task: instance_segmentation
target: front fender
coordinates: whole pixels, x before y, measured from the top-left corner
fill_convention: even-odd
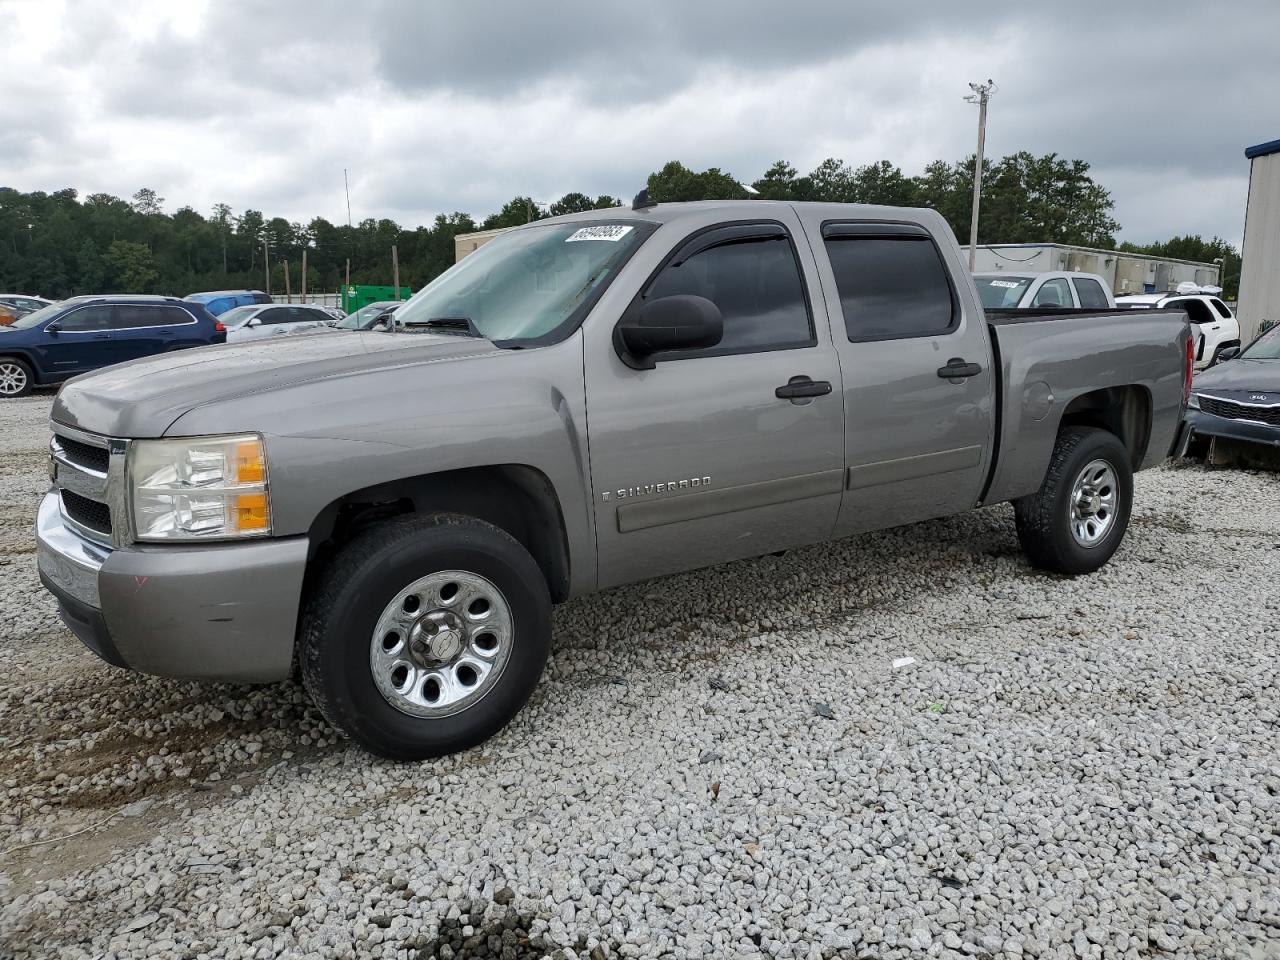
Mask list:
[[[178,418],[165,434],[171,436],[256,432],[264,435],[268,464],[273,533],[280,537],[306,534],[323,509],[349,493],[382,484],[447,471],[503,464],[526,464],[547,476],[561,505],[572,575],[571,594],[593,589],[596,569],[586,442],[586,418],[581,335],[576,334],[559,344],[534,349],[468,356],[429,365],[388,369],[281,386],[257,394],[204,404]]]

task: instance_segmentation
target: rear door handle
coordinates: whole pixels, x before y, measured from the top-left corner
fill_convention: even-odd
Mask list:
[[[815,381],[804,375],[791,377],[788,383],[775,389],[775,396],[782,399],[789,399],[794,402],[809,398],[827,395],[832,392],[832,384],[828,381]]]
[[[958,382],[962,379],[978,375],[982,371],[982,367],[976,363],[969,363],[961,358],[950,358],[945,366],[938,368],[937,373],[938,377]]]

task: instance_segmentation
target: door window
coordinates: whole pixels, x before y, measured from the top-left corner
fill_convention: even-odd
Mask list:
[[[725,330],[719,345],[705,350],[665,354],[663,360],[807,347],[816,342],[800,269],[788,234],[778,225],[760,225],[760,234],[744,228],[758,225],[737,225],[698,235],[683,247],[653,280],[644,294],[645,301],[680,294],[701,296],[715,303],[721,313]]]
[[[112,326],[116,329],[133,329],[184,324],[192,322],[192,317],[180,308],[165,305],[139,304],[120,304],[115,307],[115,314]]]
[[[254,316],[263,325],[270,325],[287,323],[292,322],[289,309],[281,307],[277,307],[264,310]]]
[[[72,332],[85,332],[106,330],[110,328],[112,317],[112,307],[104,305],[95,305],[80,308],[69,313],[57,321],[62,331]]]
[[[1200,324],[1215,323],[1218,319],[1203,301],[1196,299],[1182,299],[1168,302],[1165,307],[1185,310],[1191,323]]]
[[[1038,308],[1072,308],[1074,303],[1066,279],[1056,278],[1045,282],[1036,294],[1030,306]]]
[[[1106,309],[1109,305],[1106,295],[1102,287],[1097,281],[1090,278],[1073,278],[1072,282],[1076,290],[1081,307],[1089,309]]]
[[[957,328],[958,310],[945,267],[930,236],[919,227],[884,235],[869,235],[875,224],[837,225],[824,228],[825,245],[838,289],[848,340],[860,342],[944,335]],[[838,233],[845,228],[864,232]]]

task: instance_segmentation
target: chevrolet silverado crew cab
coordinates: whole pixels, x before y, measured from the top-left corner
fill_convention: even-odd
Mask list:
[[[1188,327],[1183,312],[985,314],[950,228],[933,210],[756,201],[650,204],[642,193],[634,206],[548,219],[506,232],[461,261],[403,305],[391,330],[323,332],[142,360],[76,378],[61,389],[51,413],[53,487],[38,511],[38,569],[69,627],[107,662],[151,674],[237,681],[281,681],[297,662],[305,686],[327,718],[370,751],[412,760],[466,748],[499,731],[531,696],[550,651],[552,603],[620,584],[1011,501],[1030,563],[1066,575],[1095,571],[1117,550],[1129,522],[1134,472],[1164,460],[1175,443],[1190,380]]]

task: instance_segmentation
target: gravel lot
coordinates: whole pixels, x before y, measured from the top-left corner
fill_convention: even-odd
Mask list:
[[[1035,573],[1020,558],[1008,507],[634,586],[569,604],[557,613],[554,659],[533,702],[507,731],[478,751],[413,767],[377,762],[333,737],[295,684],[246,689],[147,679],[102,665],[62,628],[35,577],[31,522],[43,488],[48,396],[0,403],[0,780],[0,956],[119,957],[802,957],[1280,957],[1280,478],[1186,466],[1141,474],[1129,539],[1103,573],[1074,581]]]

